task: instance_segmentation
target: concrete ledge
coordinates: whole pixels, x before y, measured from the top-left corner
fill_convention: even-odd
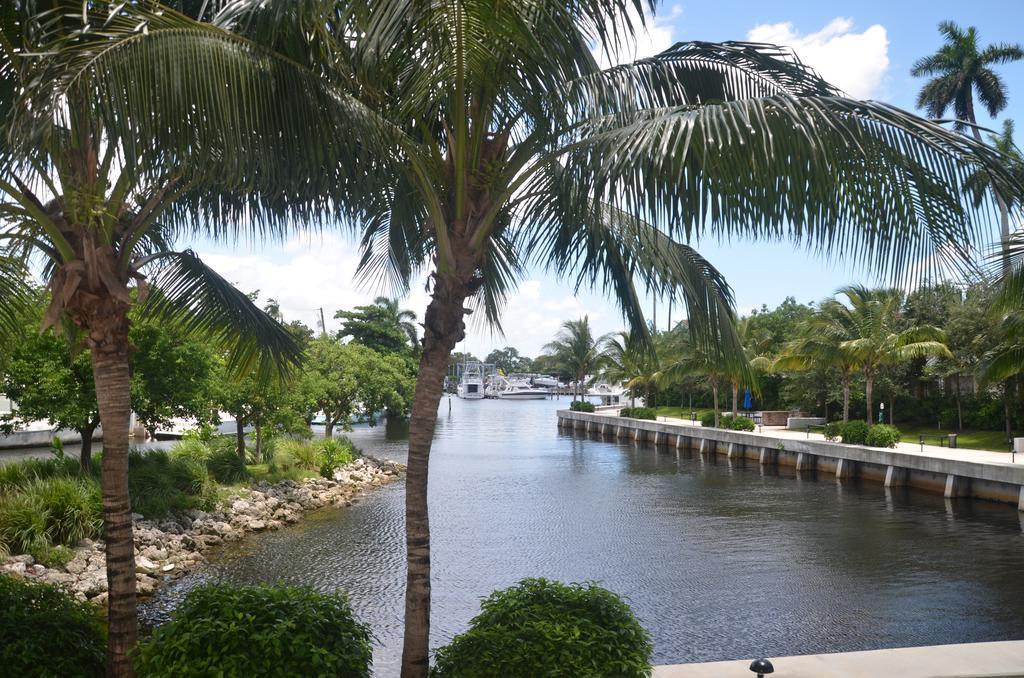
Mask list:
[[[793,430],[803,430],[808,426],[822,426],[827,423],[826,419],[823,417],[788,417],[786,428]]]
[[[972,497],[1012,504],[1024,510],[1024,465],[948,457],[960,451],[944,452],[946,456],[889,449],[849,445],[821,440],[774,437],[769,433],[762,434],[704,427],[672,422],[626,419],[613,415],[558,411],[559,427],[579,429],[591,424],[607,424],[614,427],[619,437],[628,436],[637,442],[652,441],[663,444],[674,444],[677,449],[695,447],[699,454],[727,454],[729,459],[747,458],[758,462],[794,466],[799,471],[833,472],[840,477],[861,477],[866,480],[886,482],[889,487],[905,485],[943,494],[948,497]]]
[[[938,678],[1019,678],[1024,675],[1024,641],[995,642],[874,650],[870,651],[771,658],[775,671],[772,678],[837,678],[861,677]],[[652,678],[750,678],[754,675],[749,670],[750,659],[743,660],[655,667]]]

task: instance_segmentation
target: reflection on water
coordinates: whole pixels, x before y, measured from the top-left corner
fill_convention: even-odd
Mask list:
[[[819,481],[745,462],[575,436],[557,431],[554,411],[567,401],[454,401],[441,404],[430,482],[434,567],[433,645],[441,644],[466,627],[482,596],[532,575],[570,581],[594,580],[627,597],[654,639],[656,664],[1014,638],[1024,638],[1024,540],[1015,508],[966,500],[948,504],[941,496],[856,482],[838,484],[825,473]],[[348,592],[360,617],[371,624],[378,641],[375,660],[379,675],[398,675],[404,585],[403,484],[396,482],[348,509],[323,511],[284,531],[259,536],[224,550],[203,569],[184,578],[146,607],[145,614],[157,622],[188,587],[205,580],[240,582],[280,581]],[[402,460],[405,443],[401,429],[359,429],[351,436],[369,453]]]

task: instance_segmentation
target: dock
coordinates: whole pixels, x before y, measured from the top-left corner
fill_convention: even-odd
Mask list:
[[[703,454],[719,454],[731,459],[753,460],[762,465],[790,466],[798,471],[832,474],[838,480],[859,478],[882,483],[886,487],[907,486],[943,494],[946,498],[969,497],[1014,505],[1024,512],[1024,454],[1019,461],[1007,453],[990,452],[901,443],[896,449],[878,448],[825,441],[822,437],[797,431],[766,428],[759,432],[734,431],[690,424],[677,420],[643,420],[621,417],[612,412],[587,413],[561,410],[557,412],[558,427],[592,435],[688,450]]]
[[[1024,641],[1004,641],[935,646],[875,650],[869,651],[770,658],[774,668],[771,678],[814,678],[887,677],[912,678],[982,678],[1021,678],[1024,674]],[[687,664],[655,667],[652,678],[753,678],[749,668],[751,659],[744,660]]]

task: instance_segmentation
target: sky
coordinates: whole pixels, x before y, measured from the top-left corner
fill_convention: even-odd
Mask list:
[[[1024,3],[1020,0],[977,0],[970,2],[943,0],[868,0],[838,2],[797,0],[756,1],[704,0],[663,3],[647,20],[648,30],[620,60],[655,54],[682,40],[749,40],[787,45],[826,78],[854,97],[884,101],[912,111],[922,80],[909,76],[913,61],[935,51],[942,43],[936,27],[944,19],[978,27],[982,43],[1024,42]],[[367,302],[386,290],[358,285],[353,276],[359,258],[355,241],[338,232],[317,236],[297,236],[285,243],[220,245],[207,242],[188,243],[219,272],[247,292],[259,290],[261,300],[277,299],[286,320],[300,320],[316,328],[322,307],[329,332],[339,327],[333,312]],[[826,262],[786,243],[764,243],[703,241],[695,245],[725,276],[733,288],[740,315],[763,306],[774,307],[790,295],[800,302],[816,301],[831,295],[838,287],[853,282],[879,282],[851,263]],[[522,355],[536,356],[554,336],[563,321],[588,315],[598,333],[621,330],[624,324],[613,301],[587,289],[577,294],[571,284],[541,270],[529,271],[503,312],[503,337],[470,318],[468,337],[458,348],[483,358],[494,347],[515,346]],[[1009,107],[999,116],[1019,119],[1024,130],[1024,61],[999,68],[1010,92]],[[421,318],[429,300],[421,280],[402,303]],[[660,302],[656,310],[658,326],[668,323],[668,302]],[[1002,124],[979,109],[979,123],[994,129]],[[654,309],[655,300],[648,300],[645,308]],[[680,319],[677,305],[673,321]]]

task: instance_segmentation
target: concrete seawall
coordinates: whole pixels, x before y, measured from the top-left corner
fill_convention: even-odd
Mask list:
[[[760,463],[794,467],[798,471],[816,471],[834,474],[837,479],[861,478],[882,483],[887,487],[908,486],[943,494],[947,498],[970,497],[1012,504],[1024,512],[1024,464],[1003,463],[937,456],[928,452],[918,453],[835,443],[818,440],[807,440],[665,422],[631,419],[608,414],[594,414],[562,410],[557,413],[559,428],[585,432],[590,434],[697,451],[701,454],[717,454],[756,461]]]

